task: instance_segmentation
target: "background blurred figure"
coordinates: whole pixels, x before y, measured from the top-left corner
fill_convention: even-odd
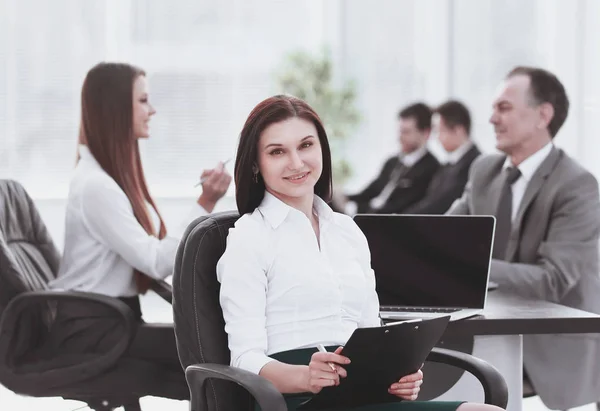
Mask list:
[[[179,240],[177,235],[167,236],[166,227],[147,187],[139,150],[139,139],[149,138],[149,121],[156,112],[150,103],[145,72],[128,64],[100,63],[90,70],[82,88],[82,122],[79,140],[79,158],[71,181],[66,220],[65,249],[58,277],[52,285],[57,288],[94,292],[119,297],[133,297],[148,290],[149,278],[161,279],[171,274],[176,250]],[[205,170],[202,175],[205,179],[202,193],[183,222],[183,227],[194,218],[212,211],[217,201],[224,195],[232,179],[220,163],[215,170]]]
[[[412,214],[442,214],[448,210],[454,201],[461,196],[468,179],[469,169],[472,163],[481,153],[477,146],[473,143],[470,137],[471,123],[471,116],[466,106],[457,100],[449,100],[438,107],[435,111],[438,115],[437,121],[438,137],[441,144],[448,154],[447,163],[438,169],[427,189],[427,193],[423,199],[405,209],[403,213]]]
[[[552,141],[567,118],[569,103],[564,87],[555,75],[543,69],[519,66],[510,72],[498,91],[490,121],[494,126],[497,148],[505,154],[483,155],[473,163],[468,185],[463,195],[451,208],[450,214],[492,214],[496,216],[496,231],[490,277],[503,290],[536,300],[544,300],[600,314],[600,282],[598,260],[598,244],[600,233],[600,208],[598,184],[594,176],[563,151],[555,147]],[[559,335],[524,335],[524,368],[535,390],[550,409],[567,409],[597,401],[600,396],[600,334],[565,334]]]
[[[81,102],[82,121],[79,142],[79,159],[71,181],[67,206],[64,251],[57,278],[50,284],[50,288],[98,293],[119,298],[131,308],[138,321],[143,322],[138,295],[148,289],[153,279],[163,279],[171,274],[179,241],[178,235],[168,237],[165,225],[149,192],[142,167],[139,149],[139,139],[149,137],[149,122],[155,111],[149,101],[145,71],[127,64],[100,63],[89,71],[83,84]],[[90,314],[87,307],[72,303],[59,306],[56,321],[51,334],[58,348],[74,352],[102,351],[111,346],[121,330],[110,315]],[[165,368],[164,389],[155,395],[179,399],[188,398],[187,388],[178,359],[172,327],[151,329],[152,335],[144,335],[148,328],[139,328],[127,355],[163,364]],[[203,192],[185,222],[211,211],[215,204],[225,193],[231,179],[221,164],[215,169],[202,172],[206,179]]]
[[[405,209],[423,198],[432,177],[439,167],[439,162],[428,150],[426,145],[431,133],[431,123],[432,111],[428,106],[422,103],[416,103],[401,110],[399,114],[399,139],[401,150],[400,154],[392,157],[386,161],[378,177],[366,188],[360,193],[348,196],[348,199],[356,203],[358,213],[402,213]]]

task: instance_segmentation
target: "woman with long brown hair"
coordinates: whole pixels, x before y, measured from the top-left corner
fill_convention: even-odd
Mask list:
[[[327,203],[331,200],[332,182],[331,152],[325,129],[317,113],[304,101],[291,96],[279,95],[263,100],[252,110],[241,132],[235,166],[236,200],[240,217],[228,234],[226,250],[217,264],[217,277],[221,285],[220,297],[231,356],[231,365],[255,373],[269,380],[285,397],[288,410],[293,411],[302,403],[326,387],[337,385],[347,376],[346,366],[351,360],[342,355],[342,347],[356,328],[380,326],[379,305],[367,239],[350,217],[333,211]],[[371,404],[351,409],[359,411],[501,411],[497,406],[460,402],[416,402],[423,379],[423,372],[419,370],[390,385],[386,391],[398,401],[385,404]],[[329,346],[331,353],[318,350],[320,344]]]
[[[50,283],[51,288],[98,293],[121,299],[132,309],[138,321],[142,321],[138,295],[146,291],[153,279],[163,279],[172,273],[179,238],[168,234],[164,222],[148,189],[140,159],[139,139],[149,137],[149,121],[155,110],[149,101],[145,71],[128,64],[114,63],[99,63],[88,72],[82,88],[81,103],[81,124],[78,149],[78,161],[71,181],[67,206],[64,251],[57,278]],[[53,333],[62,349],[85,351],[101,350],[110,345],[115,332],[120,332],[112,321],[104,319],[91,320],[86,306],[60,306]],[[152,336],[145,336],[139,331],[129,350],[129,355],[158,361],[182,374],[178,359],[172,328],[164,327],[162,333],[155,328]],[[216,203],[225,193],[232,178],[220,163],[215,169],[204,171],[201,177],[204,181],[202,194],[183,223],[190,223],[193,218],[212,211]],[[184,381],[182,377],[173,390],[160,395],[176,398],[188,396]]]

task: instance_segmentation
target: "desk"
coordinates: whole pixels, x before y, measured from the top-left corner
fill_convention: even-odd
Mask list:
[[[510,295],[496,290],[489,292],[486,307],[482,315],[449,323],[446,331],[442,339],[468,341],[468,349],[460,350],[467,352],[495,366],[502,374],[507,382],[509,394],[508,411],[521,411],[522,405],[523,334],[551,334],[596,333],[600,332],[600,315],[544,301],[533,301],[514,295]],[[484,402],[484,393],[479,383],[472,375],[453,370],[458,381],[448,388],[430,386],[436,384],[434,373],[428,374],[427,368],[439,368],[437,364],[426,364],[425,369],[425,384],[422,389],[425,395],[430,387],[432,392],[439,388],[442,394],[432,397],[438,400],[465,400],[475,402]],[[160,283],[164,293],[171,293],[170,281]],[[460,349],[450,344],[442,347],[453,349]]]
[[[477,357],[486,361],[498,368],[507,381],[509,394],[508,411],[521,411],[522,399],[523,335],[536,334],[600,333],[600,315],[544,301],[532,301],[496,290],[489,292],[485,310],[482,315],[468,319],[451,322],[442,338],[459,339],[472,338],[473,342],[472,354]],[[442,400],[463,400],[483,402],[483,391],[475,378],[465,373],[451,388],[435,399]]]

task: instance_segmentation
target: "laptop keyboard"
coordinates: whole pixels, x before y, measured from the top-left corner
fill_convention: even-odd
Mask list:
[[[458,308],[443,308],[421,307],[417,307],[395,306],[382,306],[379,311],[388,312],[386,311],[397,312],[414,312],[419,313],[417,312],[430,313],[451,313],[461,310]]]

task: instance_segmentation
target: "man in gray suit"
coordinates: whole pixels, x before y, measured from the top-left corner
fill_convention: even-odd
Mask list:
[[[600,232],[600,208],[598,184],[595,177],[551,142],[568,115],[569,102],[564,87],[552,73],[538,68],[517,67],[508,74],[495,99],[490,120],[496,132],[496,147],[505,154],[481,156],[473,163],[463,196],[453,204],[448,214],[492,214],[496,216],[496,232],[491,270],[491,280],[499,284],[499,288],[534,300],[540,299],[600,314],[600,286],[598,244]],[[524,368],[535,390],[550,409],[565,409],[597,401],[600,397],[600,334],[529,335],[524,337]]]

